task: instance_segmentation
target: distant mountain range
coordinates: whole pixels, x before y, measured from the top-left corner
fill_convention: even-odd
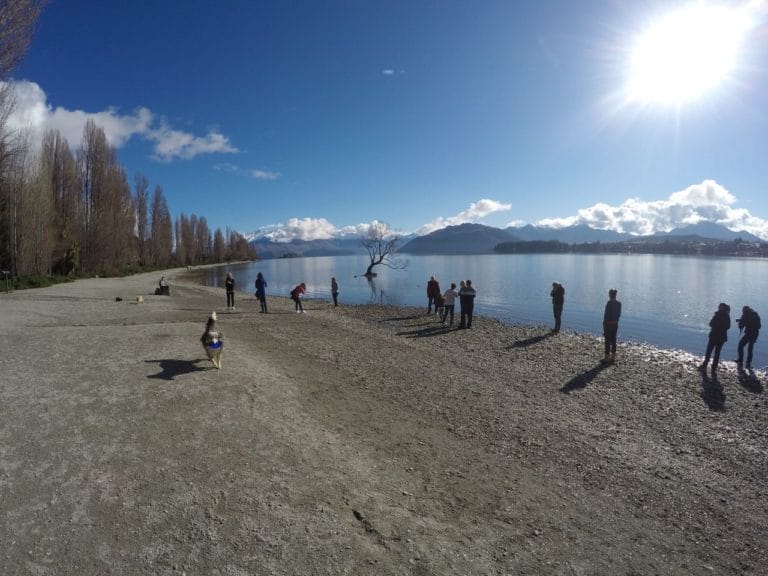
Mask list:
[[[556,241],[567,244],[629,242],[642,243],[672,241],[689,241],[693,239],[705,239],[727,241],[738,239],[748,242],[761,242],[760,238],[745,231],[735,232],[721,225],[708,222],[703,222],[698,224],[682,227],[648,236],[636,236],[626,233],[594,229],[584,225],[577,225],[561,228],[538,227],[530,225],[500,229],[478,224],[464,224],[449,227],[415,238],[400,248],[398,252],[414,254],[467,254],[492,253],[495,246],[503,242]]]
[[[745,231],[733,231],[721,225],[709,222],[703,222],[647,236],[634,236],[630,234],[590,228],[584,224],[561,228],[538,227],[531,225],[501,229],[480,224],[468,223],[444,228],[423,236],[412,235],[403,237],[398,252],[413,254],[472,254],[493,253],[494,247],[503,242],[530,241],[557,241],[567,244],[627,242],[650,243],[685,241],[700,239],[731,241],[738,239],[748,242],[761,242],[760,238]],[[250,234],[250,241],[255,247],[260,258],[266,259],[290,257],[333,256],[366,254],[358,237],[316,240],[295,240],[288,242],[277,242]]]

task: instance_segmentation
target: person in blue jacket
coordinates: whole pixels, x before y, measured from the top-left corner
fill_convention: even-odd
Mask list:
[[[267,313],[266,292],[267,283],[264,278],[263,274],[259,272],[255,281],[255,286],[256,290],[255,294],[257,299],[260,303],[260,313]]]

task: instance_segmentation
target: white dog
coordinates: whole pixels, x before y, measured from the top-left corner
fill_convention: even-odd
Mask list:
[[[215,310],[209,318],[206,324],[205,331],[201,337],[201,341],[209,359],[217,369],[221,369],[221,356],[223,348],[223,336],[221,332],[216,329],[216,324],[217,318]]]

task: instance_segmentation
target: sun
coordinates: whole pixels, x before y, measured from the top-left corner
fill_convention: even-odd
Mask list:
[[[631,55],[628,90],[630,100],[635,101],[679,105],[683,102],[696,99],[710,92],[730,77],[737,65],[742,42],[751,25],[751,9],[696,3],[667,14],[639,36]]]

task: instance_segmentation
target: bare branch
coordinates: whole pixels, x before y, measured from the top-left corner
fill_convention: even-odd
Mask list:
[[[387,225],[376,221],[361,238],[361,243],[368,253],[370,261],[365,276],[370,278],[376,275],[373,271],[373,268],[378,265],[383,265],[392,269],[406,269],[407,263],[395,257],[397,245],[400,239],[398,235],[389,233]]]

